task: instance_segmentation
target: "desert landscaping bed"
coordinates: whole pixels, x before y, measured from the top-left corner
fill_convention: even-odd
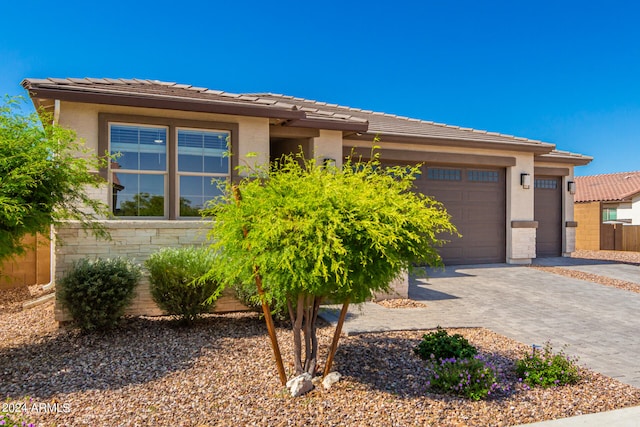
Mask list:
[[[29,310],[3,314],[0,319],[0,398],[13,402],[26,399],[28,404],[50,403],[59,413],[31,412],[29,417],[39,426],[130,426],[346,425],[495,426],[512,425],[607,410],[640,404],[640,390],[584,369],[584,379],[577,385],[546,389],[525,390],[511,372],[515,359],[530,348],[484,329],[453,329],[449,332],[461,333],[501,370],[505,389],[485,401],[478,402],[430,393],[425,380],[425,362],[415,356],[412,351],[425,331],[372,333],[342,338],[334,366],[344,377],[328,391],[317,389],[300,398],[291,398],[279,382],[264,324],[257,314],[209,315],[190,328],[179,328],[166,318],[138,318],[125,320],[121,327],[110,333],[83,335],[72,329],[58,329],[54,321],[52,303]],[[285,360],[292,350],[286,323],[278,326],[278,334]],[[328,324],[319,331],[321,355],[326,355],[333,330]]]

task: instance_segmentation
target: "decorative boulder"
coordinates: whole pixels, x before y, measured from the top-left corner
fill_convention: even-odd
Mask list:
[[[306,372],[287,381],[286,386],[290,391],[292,397],[297,397],[302,395],[310,391],[314,388],[311,375]]]
[[[342,375],[338,372],[334,371],[326,375],[322,382],[322,384],[325,390],[329,390],[333,384],[334,384],[340,380],[341,376]]]

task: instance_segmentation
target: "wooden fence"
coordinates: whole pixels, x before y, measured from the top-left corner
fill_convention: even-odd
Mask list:
[[[623,226],[623,241],[622,246],[624,251],[631,251],[640,252],[640,225],[636,225],[632,226]]]
[[[25,243],[32,247],[24,255],[10,259],[0,264],[0,289],[8,289],[22,287],[37,284],[46,284],[51,280],[50,273],[51,259],[50,243],[47,238],[40,236],[26,236]]]
[[[600,247],[601,250],[608,250],[629,251],[640,252],[640,225],[610,224],[601,224]]]

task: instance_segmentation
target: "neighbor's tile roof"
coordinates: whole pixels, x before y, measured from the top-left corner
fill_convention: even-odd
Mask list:
[[[93,94],[112,95],[131,98],[145,98],[159,101],[188,102],[234,106],[249,106],[256,111],[266,110],[265,116],[272,117],[284,116],[309,122],[319,123],[318,127],[322,128],[322,123],[341,123],[344,130],[350,127],[364,129],[368,135],[374,134],[408,138],[422,138],[468,142],[491,143],[544,153],[552,151],[555,145],[536,140],[480,130],[449,125],[322,102],[271,93],[237,94],[177,83],[138,79],[86,78],[48,78],[46,79],[25,79],[21,84],[31,92],[32,97],[38,97],[38,90],[53,90],[59,93],[72,93],[76,96]],[[295,119],[291,124],[296,125]]]
[[[621,201],[630,199],[634,195],[640,193],[640,171],[628,172],[578,177],[575,178],[576,186],[576,193],[574,197],[575,202],[602,201]]]

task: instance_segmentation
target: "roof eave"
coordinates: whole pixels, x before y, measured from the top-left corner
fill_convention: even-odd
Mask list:
[[[517,141],[511,142],[471,139],[450,138],[442,137],[433,137],[417,135],[395,133],[386,133],[364,132],[350,135],[344,138],[347,139],[363,141],[372,141],[377,137],[382,141],[404,143],[410,143],[424,145],[447,146],[452,146],[468,148],[479,148],[508,150],[522,152],[530,152],[536,154],[543,154],[550,153],[556,146],[552,144],[542,143],[529,143]]]
[[[315,119],[305,118],[303,119],[295,119],[286,123],[285,126],[292,126],[306,128],[311,128],[327,130],[349,131],[354,132],[366,132],[370,123],[366,122],[356,122],[326,119]]]
[[[593,157],[581,155],[566,156],[556,155],[550,155],[548,156],[542,155],[536,156],[536,160],[552,163],[570,164],[574,166],[583,166],[589,164],[593,159]]]
[[[303,111],[251,105],[245,105],[237,103],[211,100],[189,99],[150,95],[146,94],[104,93],[76,90],[69,88],[64,90],[52,88],[39,87],[26,84],[24,85],[32,99],[56,99],[64,101],[109,105],[176,110],[250,116],[256,117],[279,118],[290,120],[297,119],[304,119],[306,115]]]

